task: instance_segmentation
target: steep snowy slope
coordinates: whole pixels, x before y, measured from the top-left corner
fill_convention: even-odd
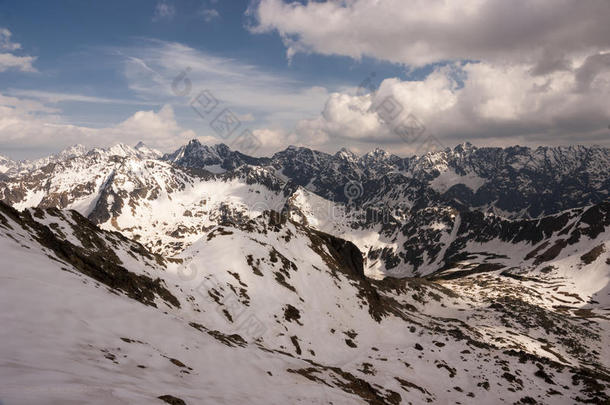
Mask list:
[[[11,266],[2,265],[2,322],[1,375],[3,399],[15,403],[83,401],[105,403],[153,403],[158,396],[171,395],[190,403],[311,403],[382,404],[478,401],[484,403],[528,401],[571,403],[589,400],[600,402],[608,399],[608,314],[604,303],[594,303],[588,295],[555,309],[551,298],[528,286],[552,281],[543,277],[569,277],[569,273],[541,272],[539,276],[525,278],[503,273],[476,273],[458,280],[388,279],[379,282],[364,277],[363,259],[355,245],[267,211],[256,218],[214,226],[175,259],[167,260],[146,252],[142,246],[115,233],[102,231],[75,212],[52,210],[20,213],[0,204],[0,248]],[[595,266],[609,254],[587,255],[586,266]]]
[[[76,213],[54,211],[19,214],[5,206],[0,206],[0,248],[3,258],[0,300],[1,304],[0,397],[5,404],[64,404],[68,403],[115,404],[161,403],[179,398],[189,403],[237,403],[246,401],[257,404],[304,401],[311,403],[326,395],[319,385],[296,376],[286,370],[307,366],[303,361],[262,350],[255,345],[246,345],[238,336],[229,336],[215,330],[208,330],[193,321],[205,322],[205,316],[195,317],[193,311],[180,311],[190,302],[179,290],[180,279],[165,270],[163,260],[145,252],[140,245],[126,240],[119,235],[101,232]],[[98,250],[106,245],[116,256]]]

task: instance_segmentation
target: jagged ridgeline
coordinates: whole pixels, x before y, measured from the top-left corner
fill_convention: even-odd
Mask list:
[[[332,404],[467,403],[606,403],[609,399],[610,256],[609,149],[599,147],[477,148],[469,144],[417,157],[403,158],[378,150],[359,157],[345,149],[333,155],[293,146],[268,158],[251,157],[222,145],[205,146],[194,140],[166,156],[143,144],[90,150],[77,146],[33,163],[0,159],[0,248],[3,254],[1,381],[1,400],[18,403],[77,401],[108,403],[309,403]]]

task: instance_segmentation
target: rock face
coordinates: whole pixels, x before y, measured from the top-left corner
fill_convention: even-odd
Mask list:
[[[232,170],[237,168],[246,164],[255,165],[261,165],[266,163],[269,159],[261,159],[250,157],[239,152],[230,150],[225,144],[220,144],[212,146],[202,145],[198,140],[191,140],[187,145],[183,146],[174,152],[163,156],[163,160],[165,160],[184,167],[195,168],[217,167],[224,170]]]
[[[347,271],[347,273],[354,277],[363,279],[365,276],[364,271],[362,254],[354,244],[350,242],[333,236],[328,234],[318,233],[321,239],[326,242],[329,250],[336,258],[341,265],[342,268]]]

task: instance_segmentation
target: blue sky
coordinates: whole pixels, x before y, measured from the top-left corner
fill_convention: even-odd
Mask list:
[[[531,0],[519,0],[513,7],[500,0],[429,1],[407,0],[299,2],[276,0],[197,0],[64,1],[0,0],[0,154],[19,159],[44,155],[75,143],[98,147],[121,141],[133,145],[140,139],[167,152],[196,136],[207,144],[227,141],[210,124],[212,116],[202,118],[191,107],[192,98],[205,89],[219,102],[218,111],[227,108],[240,122],[239,130],[250,129],[261,145],[257,154],[268,154],[294,143],[332,152],[343,146],[361,153],[379,146],[401,155],[417,152],[419,146],[397,135],[397,128],[412,117],[423,124],[427,134],[449,146],[468,140],[480,145],[594,143],[607,143],[610,117],[607,95],[610,66],[610,33],[601,22],[610,16],[609,2],[592,0],[584,7],[574,0],[568,0],[559,6],[550,0],[537,1],[535,7],[521,7]],[[185,68],[193,89],[186,95],[177,95],[170,85]],[[390,122],[381,115],[389,97],[400,107],[400,121]],[[367,79],[366,89],[357,88]]]
[[[21,43],[25,51],[37,55],[37,69],[46,74],[42,77],[26,77],[16,74],[2,78],[19,86],[43,86],[61,88],[68,86],[74,90],[95,86],[96,93],[121,94],[121,76],[116,72],[117,56],[112,54],[112,49],[131,47],[146,39],[157,39],[170,42],[177,42],[214,55],[239,60],[245,63],[254,64],[267,71],[288,75],[305,83],[320,85],[355,85],[373,70],[386,75],[401,75],[406,71],[403,67],[366,58],[360,61],[340,56],[322,56],[315,54],[298,54],[292,64],[286,60],[286,50],[277,34],[253,35],[247,28],[253,20],[245,14],[250,2],[246,0],[212,1],[190,0],[170,3],[175,14],[165,17],[155,17],[155,2],[148,0],[114,1],[96,2],[92,1],[62,0],[52,2],[24,0],[4,2],[0,16],[0,24],[13,32],[16,41]],[[206,21],[205,10],[215,10],[219,15]],[[90,80],[93,72],[96,81]],[[50,77],[59,81],[54,84]]]
[[[368,76],[377,84],[385,77],[395,76],[404,77],[406,71],[403,66],[366,57],[358,60],[343,56],[324,56],[313,53],[296,55],[290,62],[286,56],[286,49],[277,33],[252,34],[247,27],[253,24],[252,18],[246,14],[250,1],[208,1],[192,0],[166,3],[142,0],[101,2],[70,0],[51,1],[3,1],[0,10],[0,26],[11,30],[13,41],[21,45],[20,54],[36,55],[34,66],[37,72],[31,73],[9,70],[0,74],[0,91],[9,96],[34,97],[46,92],[46,102],[57,93],[91,97],[90,101],[65,98],[52,105],[60,110],[63,121],[70,124],[100,128],[125,120],[139,110],[157,110],[168,104],[173,105],[177,120],[195,131],[198,136],[215,136],[214,132],[180,101],[168,99],[167,95],[136,91],[130,87],[130,78],[126,77],[125,66],[129,58],[135,55],[142,56],[143,49],[160,47],[159,41],[182,44],[200,52],[203,57],[228,58],[227,69],[242,65],[256,66],[256,70],[278,78],[277,82],[286,86],[285,93],[319,86],[331,91],[357,86]],[[234,103],[227,105],[240,114],[254,117],[247,124],[255,129],[264,125],[289,128],[294,117],[283,119],[270,118],[265,107],[250,110],[246,104]],[[22,148],[17,145],[5,150],[18,158],[31,153],[29,144]],[[324,94],[319,105],[301,112],[316,115],[322,110]],[[158,15],[157,6],[164,4],[171,8],[167,15]],[[223,85],[216,85],[214,95],[223,99]],[[43,145],[38,153],[47,154],[48,145]],[[167,75],[166,80],[169,87],[173,77]],[[200,84],[205,87],[205,73]],[[185,67],[177,63],[176,71]]]

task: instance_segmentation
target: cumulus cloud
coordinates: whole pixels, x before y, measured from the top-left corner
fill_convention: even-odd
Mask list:
[[[287,2],[280,0],[261,0],[250,11],[256,21],[251,31],[259,33],[278,31],[286,46],[289,56],[299,52],[315,52],[328,55],[343,55],[355,58],[367,56],[412,66],[423,66],[435,62],[467,59],[501,62],[511,61],[544,63],[561,61],[564,54],[589,54],[610,49],[610,27],[607,23],[610,13],[610,3],[606,0],[516,0],[512,1],[498,0],[379,0],[374,2],[367,0],[313,2]]]
[[[404,140],[415,143],[415,139],[405,139],[404,131],[414,131],[413,125],[424,126],[426,132],[451,145],[466,140],[485,144],[544,143],[548,144],[581,142],[608,143],[607,125],[610,120],[610,105],[607,98],[610,93],[610,70],[606,68],[609,54],[597,54],[586,59],[569,71],[556,71],[542,75],[532,75],[532,64],[498,64],[467,62],[437,68],[424,79],[417,81],[404,81],[394,78],[385,79],[376,92],[360,95],[335,93],[330,96],[320,117],[301,121],[297,125],[297,134],[303,139],[336,144],[354,141],[376,144],[396,144],[403,147]]]
[[[195,131],[183,129],[176,121],[173,108],[169,105],[165,105],[158,111],[139,111],[124,121],[113,127],[103,130],[104,133],[109,135],[114,141],[119,142],[141,140],[153,147],[165,150],[173,148],[178,144],[196,136]]]
[[[6,89],[0,103],[6,111],[0,118],[0,147],[7,153],[16,148],[28,148],[34,151],[55,151],[59,146],[80,143],[91,145],[110,144],[116,142],[135,143],[141,140],[161,150],[170,151],[197,135],[212,143],[230,143],[245,130],[251,131],[260,147],[256,154],[271,153],[295,141],[294,133],[281,128],[291,128],[299,118],[317,116],[329,93],[325,88],[309,85],[286,76],[273,74],[255,66],[232,59],[218,57],[181,44],[147,39],[143,46],[115,49],[123,58],[124,73],[129,89],[136,95],[135,99],[119,99],[41,90]],[[60,108],[75,102],[80,103],[136,105],[145,111],[137,112],[123,122],[105,125],[101,128],[71,124]],[[231,140],[217,137],[210,123],[219,113],[228,108],[241,123]],[[202,117],[193,110],[191,103],[204,90],[218,101],[218,106],[210,116]],[[189,84],[187,93],[182,93],[185,80],[177,80],[177,93],[173,88],[173,81],[185,72]],[[36,106],[39,111],[16,109],[16,104]],[[169,105],[173,106],[153,111],[145,105]]]
[[[610,2],[603,0],[580,1],[576,0],[455,0],[363,0],[304,2],[273,0],[260,0],[248,10],[255,22],[250,28],[253,33],[278,32],[286,47],[288,59],[300,52],[347,56],[356,59],[370,57],[402,65],[408,70],[425,66],[432,72],[417,80],[385,79],[376,91],[355,94],[347,92],[329,95],[321,117],[299,121],[295,128],[299,138],[329,149],[348,142],[364,149],[387,143],[394,149],[408,150],[401,133],[413,131],[409,126],[425,127],[427,132],[450,145],[467,140],[485,144],[608,143],[610,75]]]
[[[7,28],[0,28],[0,51],[9,51],[7,52],[0,52],[0,72],[2,72],[10,69],[14,69],[26,72],[34,72],[37,70],[31,65],[37,58],[30,56],[19,56],[12,53],[22,48],[19,43],[12,42],[11,38],[12,34]]]
[[[299,140],[296,134],[292,132],[288,132],[282,129],[257,129],[253,131],[253,135],[257,138],[260,143],[261,151],[260,149],[259,154],[268,154],[285,148],[290,145],[299,143]]]

